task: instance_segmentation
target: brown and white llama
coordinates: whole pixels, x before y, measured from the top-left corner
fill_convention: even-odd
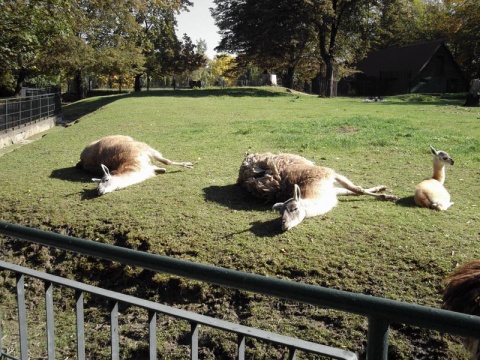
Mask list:
[[[450,201],[450,195],[444,186],[444,183],[446,178],[445,165],[449,164],[454,166],[454,160],[445,152],[441,150],[437,151],[430,145],[430,149],[433,155],[433,176],[424,180],[417,185],[415,189],[414,199],[416,206],[425,207],[441,211],[446,210],[455,203]]]
[[[480,316],[480,260],[475,260],[466,263],[457,268],[448,276],[444,279],[446,284],[443,295],[443,309],[464,313],[471,315]],[[480,339],[464,338],[464,346],[470,354],[470,360],[480,360]]]
[[[80,161],[75,166],[97,175],[101,175],[102,179],[94,178],[91,180],[98,183],[97,190],[99,196],[143,181],[158,174],[167,172],[165,168],[161,168],[151,164],[151,160],[155,160],[167,165],[176,165],[191,168],[194,166],[189,162],[177,162],[169,160],[163,157],[161,153],[144,143],[133,140],[130,136],[112,135],[93,142],[86,147],[82,152],[80,156]]]
[[[386,189],[385,185],[366,189],[356,185],[346,177],[337,173],[332,169],[320,166],[315,166],[313,162],[297,155],[287,154],[258,153],[246,155],[240,167],[237,183],[245,188],[255,196],[259,197],[271,202],[278,201],[285,201],[275,203],[272,209],[280,211],[283,231],[289,230],[300,223],[306,218],[325,214],[338,204],[337,195],[370,195],[385,200],[398,200],[396,196],[377,193]]]

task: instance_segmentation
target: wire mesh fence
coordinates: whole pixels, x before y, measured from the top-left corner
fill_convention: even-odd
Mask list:
[[[35,89],[35,91],[26,91],[24,96],[18,98],[0,99],[0,131],[6,132],[25,125],[50,117],[60,114],[61,104],[60,92],[50,92],[48,93],[44,90]]]

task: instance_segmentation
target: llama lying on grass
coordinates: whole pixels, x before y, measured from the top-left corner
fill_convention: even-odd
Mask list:
[[[282,230],[287,231],[302,222],[304,218],[312,217],[327,213],[338,203],[337,195],[369,195],[385,200],[398,200],[396,196],[377,193],[386,190],[386,186],[378,186],[368,189],[364,189],[356,185],[346,177],[338,174],[332,169],[326,167],[316,166],[310,161],[300,156],[291,154],[282,154],[262,153],[246,155],[240,168],[237,183],[244,187],[254,195],[271,202],[282,201],[274,204],[272,209],[280,211],[282,222]]]
[[[449,310],[473,315],[480,316],[480,260],[475,260],[464,264],[459,267],[454,271],[445,279],[446,285],[443,296],[443,308]],[[480,359],[480,339],[464,338],[464,346],[470,354],[470,359],[474,360]]]
[[[433,176],[424,180],[416,186],[415,190],[414,199],[416,206],[431,208],[437,210],[446,210],[455,203],[450,202],[450,195],[443,185],[446,177],[445,166],[447,164],[454,165],[454,160],[449,155],[449,154],[443,151],[437,151],[432,147],[430,145],[430,149],[434,156],[433,159]]]
[[[151,160],[155,160],[167,165],[176,165],[191,168],[194,166],[189,162],[174,162],[163,157],[161,153],[144,143],[133,140],[130,136],[115,135],[105,137],[88,145],[82,152],[80,156],[80,160],[75,167],[103,176],[100,180],[95,178],[91,180],[98,183],[97,191],[99,196],[143,181],[158,174],[167,172],[165,168],[161,168],[151,164]]]

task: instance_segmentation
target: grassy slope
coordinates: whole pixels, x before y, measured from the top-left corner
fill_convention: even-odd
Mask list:
[[[351,98],[323,99],[268,90],[246,89],[145,92],[141,94],[92,99],[65,107],[70,120],[82,115],[82,109],[97,110],[80,118],[73,126],[53,129],[42,139],[0,157],[1,197],[0,209],[3,220],[174,257],[303,282],[439,307],[441,279],[459,263],[478,257],[479,224],[478,207],[480,116],[478,109],[460,107],[462,100],[407,96],[394,98],[382,103],[367,103]],[[78,279],[231,320],[360,352],[367,326],[363,318],[260,297],[198,284],[82,259],[74,259],[30,246],[18,247],[5,242],[2,259],[23,253],[32,264],[56,273],[74,273]],[[381,202],[367,198],[343,198],[335,209],[325,216],[309,219],[289,233],[280,233],[277,215],[234,185],[244,153],[265,151],[297,153],[338,171],[362,186],[384,185],[403,199],[397,204]],[[128,135],[152,145],[172,160],[193,161],[196,169],[168,168],[166,174],[97,199],[89,175],[73,168],[84,146],[99,137],[115,133]],[[406,359],[414,356],[444,359],[460,356],[461,350],[455,339],[400,325],[393,325],[391,340],[391,358]],[[412,207],[412,195],[415,184],[432,173],[432,162],[428,145],[447,151],[455,160],[455,166],[448,168],[446,185],[456,205],[443,213]],[[205,335],[205,358],[221,356],[235,344],[223,341],[214,355],[209,348],[210,343],[222,342],[213,331]],[[185,347],[170,347],[184,326],[169,333],[162,349],[173,356],[180,356]],[[256,345],[258,358],[265,351],[278,351]],[[138,346],[127,334],[127,344],[138,352]]]

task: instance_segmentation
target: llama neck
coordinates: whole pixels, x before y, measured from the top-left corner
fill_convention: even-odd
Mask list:
[[[325,195],[321,197],[315,198],[305,199],[301,199],[302,206],[304,207],[306,213],[306,217],[313,217],[324,214],[328,212],[337,205],[338,201],[336,195],[332,191],[332,194]]]
[[[443,185],[445,181],[446,175],[445,166],[444,164],[440,164],[436,162],[434,162],[434,169],[432,178],[438,181]]]
[[[115,175],[118,190],[119,189],[124,188],[131,185],[141,182],[151,177],[155,176],[155,172],[151,169],[147,168],[141,171],[132,171],[120,174]]]

